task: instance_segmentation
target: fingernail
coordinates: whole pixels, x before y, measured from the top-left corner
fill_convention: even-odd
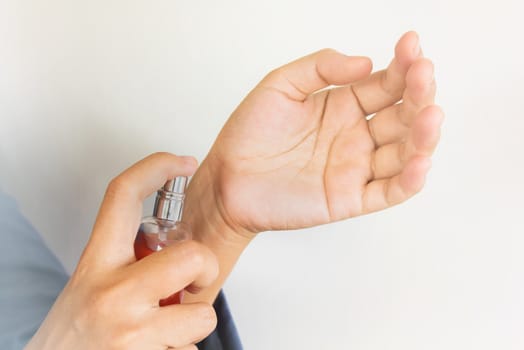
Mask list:
[[[419,41],[417,37],[417,41],[413,49],[413,53],[416,57],[420,56],[421,52],[420,42]]]
[[[416,39],[415,45],[413,47],[413,54],[417,57],[421,55],[421,53],[420,39],[418,35],[418,34],[415,33]]]

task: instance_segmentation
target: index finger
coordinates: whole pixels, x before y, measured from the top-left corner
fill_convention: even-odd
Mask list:
[[[358,99],[364,115],[370,115],[386,107],[394,104],[401,99],[405,86],[405,79],[409,68],[414,61],[422,55],[419,43],[418,35],[414,32],[408,32],[402,36],[395,48],[395,56],[386,70],[382,70],[372,74],[369,78],[357,83],[352,86],[353,91]]]
[[[124,268],[128,277],[129,289],[137,299],[137,303],[146,299],[156,308],[160,299],[164,299],[186,288],[192,293],[197,293],[204,288],[209,286],[216,280],[219,270],[217,258],[208,247],[193,240],[187,240],[167,247],[136,262]]]
[[[293,100],[302,102],[311,94],[323,88],[333,85],[345,85],[359,80],[368,76],[371,70],[372,66],[370,59],[366,57],[356,56],[347,56],[331,49],[325,49],[301,58],[274,70],[265,77],[260,84],[260,86],[270,87],[285,94],[289,98]]]
[[[139,227],[142,211],[142,203],[145,198],[161,187],[168,180],[178,176],[191,176],[197,168],[197,161],[192,157],[181,157],[166,153],[155,153],[136,163],[111,181],[107,189],[97,217],[91,237],[82,259],[90,259],[93,255],[95,260],[105,263],[120,265],[134,261],[133,242]]]

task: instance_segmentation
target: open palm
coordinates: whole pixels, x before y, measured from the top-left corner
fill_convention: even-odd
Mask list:
[[[323,50],[293,62],[270,73],[243,101],[227,122],[202,166],[214,179],[213,191],[223,216],[230,224],[255,232],[267,230],[302,228],[352,217],[383,209],[406,200],[421,189],[430,164],[429,158],[438,141],[442,112],[433,104],[435,90],[432,62],[421,57],[417,35],[411,32],[404,35],[397,44],[395,57],[387,69],[370,75],[371,63],[367,58],[346,56],[331,50]]]

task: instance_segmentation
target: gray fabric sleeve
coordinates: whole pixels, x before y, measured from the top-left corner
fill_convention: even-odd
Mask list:
[[[0,350],[19,350],[23,348],[39,327],[57,297],[67,282],[69,277],[60,262],[48,248],[37,232],[20,212],[14,200],[0,192]],[[207,338],[197,346],[202,350],[241,350],[242,347],[230,311],[222,291],[214,304],[218,319],[217,329]]]
[[[0,192],[0,334],[0,350],[21,350],[36,331],[68,280],[68,276],[62,265],[45,244],[42,239],[36,231],[20,212],[14,200]]]

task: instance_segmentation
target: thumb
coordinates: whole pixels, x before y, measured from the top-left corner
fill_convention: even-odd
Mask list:
[[[142,213],[142,203],[145,198],[160,188],[168,180],[178,176],[191,176],[197,168],[197,161],[192,157],[181,157],[166,153],[157,153],[147,157],[135,164],[111,181],[108,187],[97,218],[92,234],[82,258],[83,262],[115,265],[119,266],[134,261],[133,243],[139,226]]]
[[[370,58],[358,56],[347,56],[331,49],[324,49],[317,52],[299,59],[270,72],[259,85],[272,88],[285,94],[290,98],[297,101],[303,101],[309,95],[316,91],[331,85],[346,85],[366,77],[371,73],[372,65]]]

